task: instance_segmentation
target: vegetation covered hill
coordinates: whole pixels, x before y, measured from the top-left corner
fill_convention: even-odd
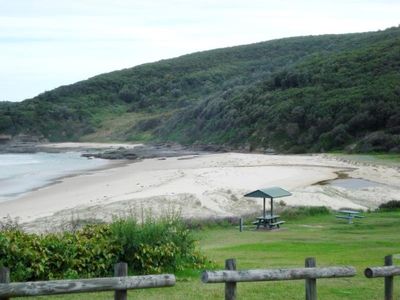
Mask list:
[[[347,149],[358,151],[388,151],[399,152],[400,138],[400,26],[377,32],[354,34],[299,37],[283,39],[248,45],[202,52],[101,75],[67,86],[63,86],[19,103],[0,102],[0,133],[42,135],[52,141],[76,140],[119,141],[143,140],[174,141],[186,144],[201,143],[225,144],[236,147],[259,148],[273,148],[282,151],[299,152]]]

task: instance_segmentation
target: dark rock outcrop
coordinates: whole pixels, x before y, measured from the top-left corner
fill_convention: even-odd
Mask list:
[[[147,145],[137,146],[133,148],[127,148],[121,147],[117,149],[107,150],[100,152],[90,152],[81,155],[89,158],[99,158],[115,160],[119,160],[123,159],[132,160],[154,158],[176,157],[180,156],[191,155],[195,155],[199,154],[199,151],[195,151],[187,148],[183,146],[174,144],[168,144],[164,145]]]

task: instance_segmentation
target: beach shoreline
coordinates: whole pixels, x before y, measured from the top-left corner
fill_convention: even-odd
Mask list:
[[[22,145],[15,151],[8,152],[0,151],[0,155],[24,155],[33,156],[41,154],[50,154],[48,155],[73,153],[79,155],[84,159],[94,160],[104,162],[100,165],[96,166],[88,166],[81,169],[79,167],[75,170],[68,172],[54,170],[52,176],[44,179],[42,183],[38,183],[30,187],[8,194],[0,195],[0,202],[6,202],[13,201],[31,192],[34,192],[52,185],[60,183],[65,179],[76,176],[84,175],[88,172],[99,171],[120,166],[131,163],[137,162],[143,159],[157,157],[170,157],[199,154],[182,146],[173,144],[147,145],[136,143],[103,143],[81,142],[64,142],[62,143],[29,143],[29,151]],[[8,148],[2,148],[3,151]]]
[[[106,164],[95,167],[91,167],[79,170],[72,171],[71,173],[64,175],[57,175],[49,180],[50,181],[39,186],[33,188],[29,188],[20,193],[16,193],[12,198],[0,201],[0,203],[8,203],[13,201],[17,201],[20,198],[28,195],[31,193],[36,192],[41,190],[61,183],[65,180],[78,176],[87,175],[93,172],[111,169],[116,168],[123,166],[127,164],[133,163],[132,161],[124,160],[105,160]]]
[[[145,211],[156,217],[170,210],[180,211],[182,217],[192,219],[213,218],[238,216],[258,212],[261,207],[261,201],[243,197],[244,194],[256,189],[272,186],[279,186],[292,192],[293,196],[282,199],[282,205],[293,206],[326,206],[331,208],[374,209],[382,203],[393,199],[399,194],[400,180],[399,170],[395,168],[342,161],[330,155],[321,154],[307,155],[277,155],[251,154],[230,152],[154,158],[135,161],[110,162],[108,167],[62,178],[59,182],[31,192],[15,200],[0,204],[0,220],[9,217],[18,219],[26,229],[34,231],[49,231],[69,221],[73,218],[109,221],[116,217],[135,216],[141,215]],[[344,172],[352,178],[359,178],[387,185],[369,187],[358,190],[349,190],[327,184],[318,183],[335,179],[338,172]]]

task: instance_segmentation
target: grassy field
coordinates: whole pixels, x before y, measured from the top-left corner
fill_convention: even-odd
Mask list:
[[[216,270],[223,268],[225,258],[236,258],[238,269],[261,268],[280,268],[303,267],[305,257],[316,256],[317,266],[351,265],[357,268],[357,276],[353,278],[331,279],[323,279],[317,281],[319,299],[361,299],[383,299],[383,278],[370,279],[364,278],[363,271],[367,266],[382,266],[384,255],[400,253],[400,212],[365,213],[366,217],[349,226],[345,220],[337,219],[333,215],[299,216],[288,220],[281,230],[269,232],[261,231],[255,231],[250,228],[240,233],[236,227],[217,227],[200,230],[195,233],[199,240],[201,248],[210,260],[214,261]],[[129,299],[224,299],[224,284],[204,284],[200,282],[200,271],[186,271],[177,274],[177,285],[172,288],[141,290],[128,292]],[[297,281],[245,283],[238,283],[238,299],[304,299],[304,280]],[[113,293],[102,293],[60,296],[54,297],[37,297],[37,299],[112,299]],[[395,299],[400,299],[400,277],[395,282]],[[394,259],[395,264],[400,264],[399,260]]]
[[[331,155],[344,159],[356,162],[358,162],[374,164],[390,166],[392,167],[400,165],[400,154],[396,154],[382,153],[360,154],[347,154],[343,152],[332,152]]]

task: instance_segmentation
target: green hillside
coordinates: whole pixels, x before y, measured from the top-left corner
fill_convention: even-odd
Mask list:
[[[141,140],[174,141],[186,144],[201,143],[213,143],[253,149],[271,147],[281,151],[300,152],[350,149],[356,151],[386,151],[399,152],[400,138],[400,26],[382,31],[357,34],[313,36],[282,39],[242,46],[206,51],[101,75],[70,85],[60,87],[19,103],[0,102],[0,133],[42,135],[52,141],[80,140],[93,141],[126,141]]]

